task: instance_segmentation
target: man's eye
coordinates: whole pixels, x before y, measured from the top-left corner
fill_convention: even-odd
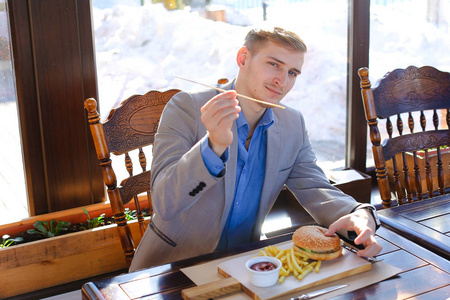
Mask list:
[[[296,77],[300,74],[297,74],[297,73],[293,71],[289,71],[289,75]]]
[[[269,62],[269,64],[275,67],[279,66],[276,64],[278,63],[271,62]]]

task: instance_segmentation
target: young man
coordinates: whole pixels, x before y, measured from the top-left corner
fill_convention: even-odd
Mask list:
[[[301,71],[307,49],[302,40],[294,33],[278,28],[268,30],[256,29],[250,31],[237,54],[238,73],[235,80],[220,87],[229,91],[221,93],[211,89],[195,93],[180,92],[169,101],[162,115],[155,140],[152,167],[152,197],[155,213],[134,257],[130,271],[215,251],[248,242],[259,240],[264,219],[285,184],[317,223],[329,228],[329,236],[337,231],[344,236],[352,238],[349,233],[356,233],[355,243],[364,245],[365,249],[359,251],[359,255],[370,256],[376,255],[381,249],[374,236],[376,228],[376,214],[371,206],[365,207],[330,184],[322,171],[316,164],[316,158],[311,148],[302,114],[291,108],[281,109],[237,96],[239,94],[276,104],[290,91]]]

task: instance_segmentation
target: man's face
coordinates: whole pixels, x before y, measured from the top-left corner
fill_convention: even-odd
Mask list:
[[[246,48],[242,49],[238,55],[238,62],[240,55],[244,55],[240,58],[245,58],[245,63],[240,65],[239,79],[242,83],[239,87],[243,93],[248,96],[265,101],[273,103],[279,103],[292,88],[295,83],[297,76],[300,75],[304,60],[305,53],[292,49],[288,49],[271,42],[266,42],[257,53],[252,53]]]

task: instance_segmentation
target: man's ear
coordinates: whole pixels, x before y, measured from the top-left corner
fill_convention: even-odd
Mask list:
[[[246,46],[242,46],[239,50],[237,54],[237,58],[236,58],[238,66],[239,67],[241,67],[245,65],[246,61],[249,56],[250,55],[249,50]]]

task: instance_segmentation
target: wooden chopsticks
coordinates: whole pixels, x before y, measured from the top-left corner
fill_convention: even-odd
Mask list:
[[[239,94],[236,95],[239,97],[240,97],[253,101],[271,106],[280,108],[285,109],[285,107],[281,105],[276,104],[260,100],[254,98]],[[197,84],[222,92],[226,92],[227,90],[211,86],[192,80],[188,79],[178,76],[174,75],[174,77]]]

